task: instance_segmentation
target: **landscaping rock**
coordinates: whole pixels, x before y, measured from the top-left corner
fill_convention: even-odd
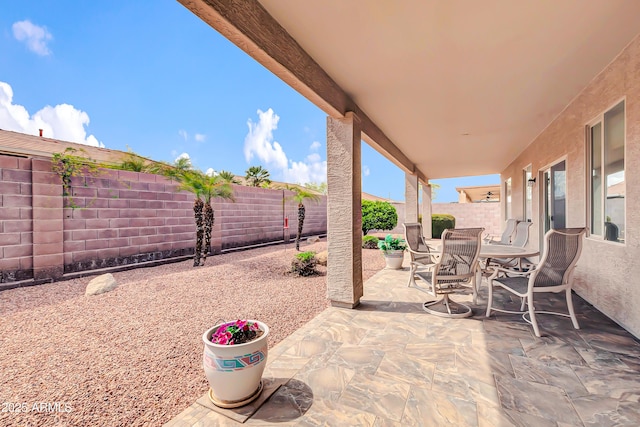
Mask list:
[[[317,253],[315,256],[316,259],[318,264],[323,266],[327,266],[328,255],[328,251],[324,251]]]
[[[307,239],[308,243],[316,243],[320,241],[320,238],[317,236],[312,236]]]
[[[112,274],[109,273],[98,276],[91,280],[87,286],[85,294],[87,296],[92,295],[96,295],[108,292],[113,290],[118,286],[117,282]]]

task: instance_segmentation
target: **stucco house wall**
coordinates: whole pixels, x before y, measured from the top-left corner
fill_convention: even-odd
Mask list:
[[[566,160],[567,194],[567,227],[587,226],[587,187],[585,127],[595,118],[625,98],[626,130],[625,165],[626,195],[626,238],[623,244],[604,241],[589,236],[585,239],[583,251],[576,270],[574,288],[579,295],[636,336],[640,336],[640,262],[640,132],[640,37],[637,37],[588,86],[501,174],[502,181],[512,177],[513,194],[512,211],[514,217],[521,218],[523,213],[523,193],[522,170],[531,163],[534,176],[539,176],[533,194],[533,215],[532,238],[528,245],[538,247],[541,241],[540,224],[542,220],[540,171],[562,159]]]

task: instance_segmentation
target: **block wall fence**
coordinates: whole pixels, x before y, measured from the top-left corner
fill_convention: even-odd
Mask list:
[[[453,215],[456,219],[456,228],[470,228],[481,227],[485,228],[485,233],[492,234],[501,234],[504,227],[501,218],[500,203],[494,202],[486,203],[432,203],[432,214],[448,214]],[[398,217],[398,225],[388,233],[395,234],[404,234],[404,229],[402,225],[405,215],[405,208],[404,203],[394,202],[393,204],[397,211]]]
[[[59,280],[67,274],[153,262],[182,259],[193,255],[195,228],[192,206],[194,197],[190,192],[178,191],[176,183],[158,175],[103,169],[92,176],[73,177],[71,196],[63,198],[60,178],[52,172],[50,159],[28,158],[0,155],[0,289]],[[213,206],[216,218],[212,235],[212,253],[226,250],[286,240],[290,234],[292,241],[297,231],[297,205],[290,199],[292,192],[234,185],[235,202],[215,200]],[[302,236],[326,234],[326,196],[317,202],[306,201],[306,218]],[[289,217],[289,230],[283,229],[283,217]]]

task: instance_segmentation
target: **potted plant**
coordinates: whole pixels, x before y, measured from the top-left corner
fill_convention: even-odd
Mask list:
[[[378,246],[383,252],[385,259],[387,268],[392,269],[401,269],[404,257],[404,252],[407,247],[407,245],[404,239],[394,237],[389,234],[384,238],[386,239],[378,241]]]
[[[230,322],[223,322],[207,330],[202,337],[204,343],[203,366],[210,388],[208,395],[214,405],[225,408],[234,408],[248,404],[259,396],[263,387],[261,379],[266,363],[268,352],[267,339],[269,331],[268,325],[256,320],[237,320]]]

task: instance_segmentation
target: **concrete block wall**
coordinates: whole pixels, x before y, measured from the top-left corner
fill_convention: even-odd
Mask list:
[[[193,216],[193,197],[190,193],[177,191],[176,183],[158,175],[104,169],[94,176],[73,177],[71,198],[65,200],[66,205],[63,211],[64,243],[64,269],[65,273],[130,264],[192,254],[195,234],[195,222]]]
[[[456,219],[456,228],[470,228],[481,227],[485,228],[485,233],[492,234],[501,234],[503,227],[501,222],[500,207],[500,203],[432,203],[432,214],[448,214],[453,215]]]
[[[214,201],[214,207],[216,214],[216,226],[214,232],[220,226],[220,240],[219,245],[222,250],[254,245],[268,242],[281,241],[285,238],[284,221],[286,215],[289,219],[289,236],[294,240],[297,229],[297,204],[290,200],[292,193],[286,190],[276,190],[234,185],[234,192],[235,202],[224,200]],[[319,202],[305,201],[306,215],[303,231],[303,236],[326,234],[326,197],[323,196]]]
[[[38,283],[61,279],[64,274],[192,255],[195,241],[195,222],[193,216],[193,195],[187,192],[178,192],[176,183],[158,175],[103,169],[91,176],[79,176],[72,179],[69,197],[62,198],[63,187],[59,177],[52,172],[50,159],[32,159],[0,155],[0,278],[1,288],[15,287],[10,282],[32,281]],[[297,205],[290,199],[290,191],[234,186],[236,201],[213,200],[216,221],[212,233],[212,252],[284,240],[283,219],[288,214],[291,237],[295,237],[297,226]],[[327,229],[326,196],[318,202],[306,201],[306,218],[303,236],[325,234]]]
[[[33,247],[32,242],[33,234],[32,219],[33,211],[32,206],[31,159],[0,155],[0,283],[24,280],[33,278]]]
[[[485,227],[485,233],[492,234],[501,234],[503,227],[500,214],[500,203],[432,203],[432,214],[452,214],[456,219],[456,228],[466,228]],[[383,232],[377,233],[389,233],[395,235],[404,235],[403,223],[405,222],[405,204],[401,202],[393,202],[392,204],[396,209],[398,216],[398,224],[394,229],[388,232]]]

